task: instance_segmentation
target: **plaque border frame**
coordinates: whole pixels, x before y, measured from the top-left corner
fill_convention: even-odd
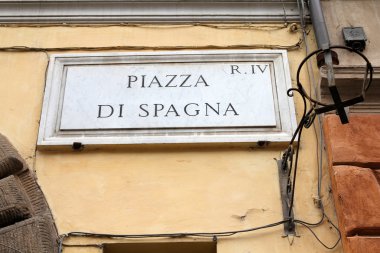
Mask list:
[[[37,146],[72,146],[74,142],[86,145],[131,144],[204,143],[246,143],[269,142],[289,142],[296,128],[296,118],[293,98],[287,96],[287,91],[291,86],[291,80],[287,52],[283,50],[203,50],[201,51],[173,51],[151,52],[111,53],[89,53],[67,54],[55,54],[51,55],[47,72],[46,84],[40,123]],[[211,62],[245,62],[265,61],[273,63],[274,73],[274,82],[272,82],[278,123],[275,128],[250,128],[244,127],[210,128],[158,129],[146,129],[130,130],[126,129],[110,130],[87,130],[63,131],[59,129],[61,112],[60,102],[64,94],[65,71],[67,66],[74,65],[87,65],[137,63],[187,63],[203,61]]]

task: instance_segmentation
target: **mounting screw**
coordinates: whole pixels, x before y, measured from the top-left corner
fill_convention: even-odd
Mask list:
[[[269,145],[269,141],[258,141],[257,144],[259,147],[265,147]]]
[[[290,23],[289,31],[293,33],[297,32],[298,31],[298,27],[296,23],[292,23],[291,25]]]
[[[80,151],[80,150],[84,149],[84,145],[80,142],[74,142],[72,145],[72,149],[76,151]]]

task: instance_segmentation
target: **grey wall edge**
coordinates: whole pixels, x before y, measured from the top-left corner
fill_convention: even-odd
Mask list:
[[[236,1],[232,2],[218,1],[205,1],[201,2],[197,1],[167,1],[163,2],[159,1],[89,1],[84,0],[72,1],[53,0],[37,1],[0,1],[0,23],[4,24],[11,23],[84,23],[170,23],[201,22],[218,22],[235,23],[240,22],[263,23],[274,23],[295,22],[299,22],[299,13],[296,1]]]

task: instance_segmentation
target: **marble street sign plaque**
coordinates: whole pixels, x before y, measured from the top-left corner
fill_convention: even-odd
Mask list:
[[[39,145],[68,145],[78,141],[87,144],[169,143],[188,142],[230,142],[283,141],[290,137],[295,125],[293,101],[285,94],[290,85],[286,52],[277,50],[265,51],[245,50],[243,51],[187,51],[155,53],[72,54],[53,55],[50,62],[39,136]]]

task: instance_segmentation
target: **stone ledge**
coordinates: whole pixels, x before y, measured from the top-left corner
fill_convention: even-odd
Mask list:
[[[326,146],[328,153],[330,166],[341,165],[348,165],[372,168],[380,168],[380,115],[353,115],[351,114],[349,119],[351,123],[342,125],[337,115],[326,115],[324,119],[324,129]]]
[[[359,236],[355,236],[353,237],[349,237],[346,239],[347,243],[347,247],[345,253],[379,253],[380,251],[380,237],[373,237]]]
[[[186,1],[180,0],[176,1],[172,0],[168,1],[145,1],[119,0],[115,1],[103,0],[90,1],[86,0],[30,0],[26,1],[16,0],[11,1],[0,0],[0,23],[46,23],[50,24],[55,23],[83,23],[87,24],[91,23],[100,24],[141,23],[191,23],[206,22],[210,23],[229,22],[272,23],[299,22],[299,13],[296,0],[288,1],[236,1]],[[310,18],[308,14],[306,18]]]

